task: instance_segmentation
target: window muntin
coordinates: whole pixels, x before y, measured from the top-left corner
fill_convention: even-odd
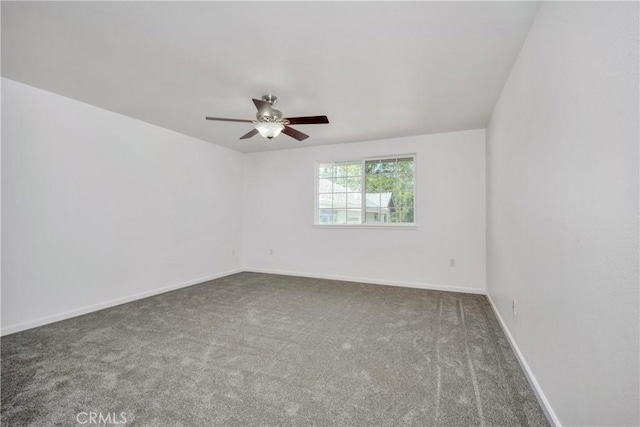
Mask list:
[[[415,160],[414,155],[352,161],[317,163],[317,187],[316,224],[321,225],[399,225],[414,224]]]

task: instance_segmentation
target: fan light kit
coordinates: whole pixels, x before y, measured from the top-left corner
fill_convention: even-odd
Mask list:
[[[269,140],[274,138],[283,133],[299,141],[306,140],[309,136],[290,127],[289,125],[312,124],[324,124],[329,123],[327,116],[314,116],[283,118],[281,111],[272,108],[277,101],[277,97],[272,95],[264,95],[261,100],[253,99],[254,104],[258,110],[256,114],[256,120],[234,119],[211,117],[206,117],[206,120],[255,123],[255,128],[239,139],[247,139],[252,137],[258,133]]]
[[[268,139],[272,139],[278,136],[284,128],[284,126],[282,123],[272,122],[260,122],[256,124],[255,128],[260,134],[262,136]]]

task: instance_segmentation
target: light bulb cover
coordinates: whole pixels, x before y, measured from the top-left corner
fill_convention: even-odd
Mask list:
[[[281,132],[284,128],[284,124],[273,122],[261,122],[256,124],[255,128],[264,138],[271,139],[277,137]]]

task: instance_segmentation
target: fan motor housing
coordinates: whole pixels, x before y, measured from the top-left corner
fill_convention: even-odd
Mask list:
[[[282,112],[275,109],[271,109],[271,111],[260,113],[261,112],[256,113],[257,121],[262,122],[273,122],[277,123],[288,124],[288,120],[282,118]]]

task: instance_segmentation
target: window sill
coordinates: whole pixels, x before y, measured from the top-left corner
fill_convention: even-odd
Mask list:
[[[391,224],[387,225],[355,224],[313,224],[313,228],[322,229],[382,229],[405,230],[417,230],[418,226],[414,223],[415,224]]]

